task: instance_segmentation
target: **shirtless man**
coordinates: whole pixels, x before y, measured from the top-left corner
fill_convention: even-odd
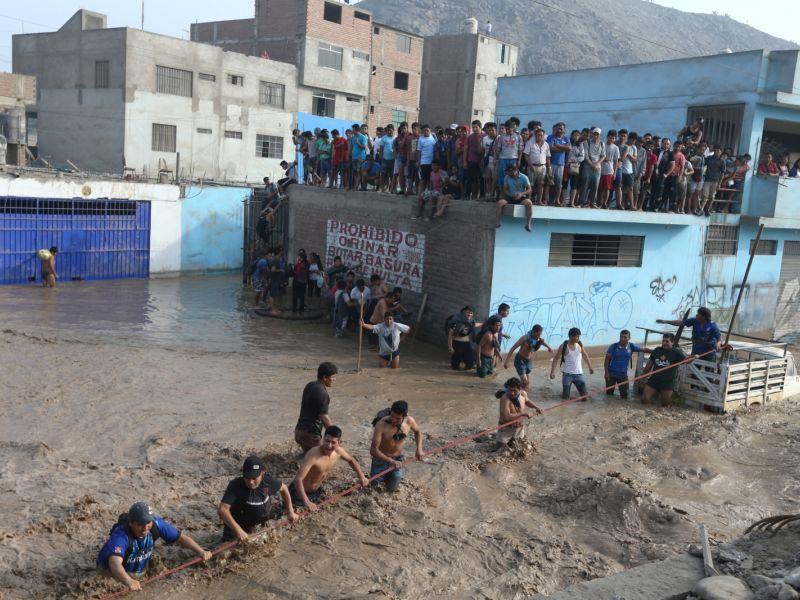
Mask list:
[[[501,360],[499,334],[501,326],[501,319],[496,316],[492,316],[487,322],[488,328],[478,341],[479,363],[477,371],[477,375],[482,378],[494,373],[494,362],[496,358]]]
[[[542,337],[543,327],[537,324],[533,326],[530,332],[519,338],[507,353],[503,368],[507,369],[512,356],[514,356],[513,362],[524,389],[529,388],[529,375],[532,370],[532,354],[543,346],[552,354],[553,350]],[[515,357],[514,353],[519,347],[519,351]]]
[[[413,417],[408,416],[408,404],[404,401],[396,401],[392,405],[388,415],[373,422],[374,428],[370,452],[372,459],[370,478],[393,466],[395,470],[374,480],[372,485],[376,485],[382,481],[386,482],[385,491],[394,492],[398,489],[405,473],[401,466],[405,459],[402,452],[407,437],[410,431],[414,433],[416,445],[415,458],[422,460],[422,432]]]
[[[521,416],[528,418],[530,414],[524,410],[526,407],[535,409],[536,414],[541,414],[541,410],[528,399],[527,392],[521,389],[521,381],[516,378],[510,378],[505,384],[505,389],[497,392],[495,396],[499,398],[499,425],[513,421]],[[515,446],[516,441],[524,441],[526,432],[524,420],[520,419],[517,423],[497,430],[496,435],[496,444],[498,448]]]
[[[360,480],[360,484],[364,487],[369,486],[369,481],[365,476],[358,462],[340,445],[342,432],[338,426],[330,426],[325,429],[325,434],[320,445],[312,448],[307,452],[302,461],[298,472],[289,488],[294,504],[299,506],[303,504],[312,512],[319,510],[317,503],[324,497],[323,483],[327,478],[333,466],[340,458],[348,462]]]
[[[50,258],[42,261],[42,283],[43,287],[47,287],[54,288],[56,284],[57,274],[55,268],[55,259],[58,252],[58,248],[54,246],[49,249]]]

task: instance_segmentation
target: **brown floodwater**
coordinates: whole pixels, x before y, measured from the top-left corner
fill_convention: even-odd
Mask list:
[[[494,391],[512,371],[502,371],[494,380],[448,369],[447,352],[419,341],[404,341],[400,371],[378,370],[374,352],[364,348],[364,371],[356,374],[356,336],[335,339],[329,325],[262,318],[251,311],[252,293],[241,289],[238,276],[199,277],[78,283],[47,290],[31,286],[0,286],[0,515],[0,598],[95,597],[118,588],[95,573],[93,559],[109,528],[134,500],[145,500],[208,548],[220,543],[216,504],[247,453],[260,452],[273,474],[287,481],[293,476],[299,454],[291,439],[301,392],[322,359],[335,361],[341,373],[332,391],[331,416],[345,430],[344,444],[367,469],[370,422],[375,413],[395,399],[406,399],[425,432],[426,449],[491,426],[498,420]],[[236,599],[252,593],[267,598],[522,598],[668,556],[696,540],[696,524],[703,521],[716,539],[733,539],[749,521],[769,513],[794,510],[800,489],[800,412],[792,400],[719,417],[679,408],[658,409],[603,396],[549,413],[531,423],[530,438],[536,447],[514,454],[493,452],[491,440],[483,438],[409,467],[405,486],[394,496],[375,490],[363,491],[265,540],[146,588],[141,597]],[[531,396],[544,407],[558,402],[560,383],[545,378],[548,355],[538,355]],[[190,557],[180,549],[158,546],[155,572]],[[354,481],[348,467],[338,466],[328,489],[343,489]],[[591,390],[603,385],[598,375],[589,378]]]

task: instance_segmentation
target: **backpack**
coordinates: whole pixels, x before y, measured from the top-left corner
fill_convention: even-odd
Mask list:
[[[541,348],[543,341],[542,337],[537,340],[533,338],[532,332],[528,331],[526,338],[526,343],[530,346],[532,351],[537,351]]]
[[[373,427],[384,418],[391,414],[391,408],[384,408],[377,413],[375,417],[371,422]]]
[[[560,360],[560,364],[563,365],[565,361],[565,354],[567,351],[569,340],[565,340],[562,345],[560,351],[561,355]],[[581,349],[583,349],[583,345],[581,341],[578,341],[578,345],[579,345]]]

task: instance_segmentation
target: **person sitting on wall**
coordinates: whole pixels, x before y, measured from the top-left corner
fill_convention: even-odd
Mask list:
[[[427,188],[418,195],[418,215],[412,219],[424,218],[425,214],[425,209],[427,205],[432,205],[431,218],[437,218],[442,217],[447,206],[452,196],[443,194],[443,187],[448,181],[448,175],[440,168],[440,164],[438,160],[434,160],[431,164],[431,168],[430,182]]]
[[[368,154],[361,169],[361,177],[362,185],[361,190],[366,191],[368,185],[375,185],[375,191],[379,189],[381,178],[381,167],[372,154]]]
[[[532,211],[531,190],[530,182],[527,176],[519,172],[519,167],[515,164],[511,164],[506,167],[505,178],[502,187],[502,198],[497,202],[496,215],[496,228],[501,227],[502,212],[504,207],[509,204],[516,205],[523,205],[525,208],[527,221],[525,227],[526,231],[531,232]]]
[[[277,185],[280,194],[285,194],[289,186],[293,184],[297,184],[297,161],[293,161],[291,164],[284,160],[279,163],[281,167],[285,172],[284,177],[278,180]]]

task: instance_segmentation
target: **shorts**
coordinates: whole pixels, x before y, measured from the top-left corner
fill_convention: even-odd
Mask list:
[[[480,364],[477,370],[478,376],[482,378],[486,376],[494,373],[494,356],[488,357],[482,354],[480,356]]]
[[[252,286],[254,290],[258,293],[264,292],[266,286],[263,278],[254,276],[252,279]],[[43,280],[48,276],[43,273]]]
[[[522,199],[515,199],[510,196],[511,195],[505,194],[504,193],[504,198],[507,203],[513,205],[521,205],[526,201],[530,201],[530,197],[526,197]]]
[[[580,174],[569,174],[568,178],[569,186],[571,190],[576,190],[580,189]]]
[[[542,185],[547,185],[547,172],[546,165],[530,165],[529,168],[529,177],[531,186]]]
[[[387,491],[396,491],[405,474],[405,469],[400,468],[380,476],[373,480],[370,485],[376,486],[380,483],[385,481]],[[388,463],[373,457],[371,465],[369,479],[375,476],[391,467],[392,466]],[[405,459],[403,455],[399,455],[392,458],[396,461],[403,463]]]
[[[395,163],[394,159],[387,160],[382,160],[382,173],[385,175],[391,175],[394,173]]]
[[[600,175],[599,188],[601,190],[613,190],[614,186],[614,177],[611,173],[606,175]]]
[[[620,169],[617,169],[614,176],[614,187],[618,187],[621,186],[622,177],[622,173]]]
[[[339,174],[343,175],[349,171],[351,166],[349,161],[343,161],[345,162],[338,163],[335,168],[335,169]]]
[[[394,159],[393,175],[397,175],[404,174],[405,171],[406,157],[398,156]]]
[[[552,176],[554,180],[555,184],[565,183],[564,179],[564,175],[565,165],[551,165]]]
[[[520,440],[519,441],[525,440],[526,434],[525,425],[519,425],[517,426],[508,426],[497,430],[496,435],[496,442],[499,444],[505,444],[507,445],[512,441]]]
[[[387,355],[379,354],[379,358],[387,362],[391,362],[394,358],[399,357],[400,353],[400,351],[398,350],[394,350],[391,355]]]
[[[415,178],[418,176],[417,165],[416,161],[409,160],[407,164],[405,173],[406,177],[411,178]]]
[[[438,200],[441,194],[437,191],[433,190],[426,190],[421,197],[424,203]]]
[[[420,171],[420,178],[422,182],[428,183],[430,180],[430,176],[432,168],[431,164],[426,164],[424,165],[420,165],[419,169]]]
[[[531,373],[532,369],[530,359],[526,359],[517,354],[514,359],[514,366],[518,375],[521,377]]]
[[[294,485],[293,481],[288,487],[292,501],[292,504],[297,508],[305,507],[305,505]],[[311,502],[317,503],[324,499],[325,493],[323,486],[320,486],[318,489],[311,492],[306,491],[306,495]]]
[[[634,178],[633,174],[623,173],[621,176],[621,185],[623,189],[633,189]]]
[[[702,181],[696,181],[692,179],[689,183],[688,188],[691,193],[695,193],[695,192],[699,193],[703,190],[704,182]]]
[[[353,158],[350,163],[351,166],[354,171],[360,172],[362,168],[365,159],[361,159]]]
[[[490,178],[494,178],[496,170],[495,166],[495,161],[494,157],[488,157],[486,162],[483,168],[483,177],[488,179]]]
[[[659,392],[664,391],[674,391],[674,381],[667,382],[661,383],[656,382],[652,383],[649,379],[646,384],[646,385],[654,390]]]
[[[458,169],[458,177],[459,181],[467,181],[468,172],[468,168],[467,167],[459,166]]]

